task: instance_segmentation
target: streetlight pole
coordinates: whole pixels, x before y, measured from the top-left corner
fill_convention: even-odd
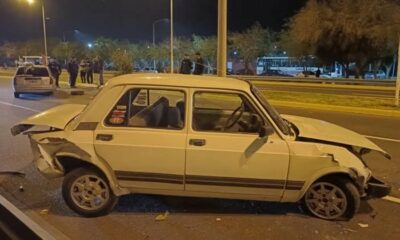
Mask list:
[[[174,38],[174,32],[173,25],[174,21],[173,17],[174,13],[173,9],[174,3],[173,5],[173,0],[170,0],[170,69],[171,67],[170,71],[172,75],[174,72]]]
[[[398,106],[399,106],[400,92],[400,33],[399,35],[399,44],[397,58],[398,56],[397,67],[397,71],[396,88],[395,105]]]
[[[153,50],[154,50],[156,46],[155,33],[155,27],[157,23],[168,21],[170,19],[164,18],[163,19],[159,19],[153,22]],[[156,61],[157,60],[153,59],[153,67],[155,71],[156,68]]]
[[[45,61],[44,62],[46,66],[48,63],[48,57],[47,42],[46,25],[45,20],[46,22],[45,11],[44,2],[45,1],[41,0],[42,8],[42,13],[43,29],[44,43],[45,57]]]
[[[217,60],[218,58],[217,67],[217,72],[218,76],[222,77],[226,77],[227,54],[227,0],[218,0],[218,53]]]
[[[47,43],[46,25],[45,20],[46,22],[45,11],[44,0],[40,0],[41,4],[42,14],[43,34],[44,39],[44,43],[45,57],[44,64],[47,65],[48,58]],[[32,5],[33,4],[35,0],[26,0],[26,2],[30,5]]]

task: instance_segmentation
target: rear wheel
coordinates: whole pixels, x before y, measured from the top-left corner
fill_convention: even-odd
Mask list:
[[[14,96],[15,98],[19,98],[20,94],[16,92],[14,92]]]
[[[360,195],[356,187],[350,180],[344,179],[330,179],[318,181],[311,185],[303,198],[303,202],[307,210],[313,215],[326,220],[337,220],[341,219],[346,220],[352,218],[357,211],[360,205]]]
[[[94,169],[79,168],[68,173],[64,179],[62,190],[63,197],[68,206],[74,211],[79,214],[86,217],[95,217],[105,215],[112,211],[118,200],[118,197],[114,195],[105,176]]]

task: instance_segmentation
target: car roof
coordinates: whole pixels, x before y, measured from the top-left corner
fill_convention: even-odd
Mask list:
[[[154,74],[149,73],[147,74],[131,74],[119,76],[111,79],[107,82],[106,86],[111,87],[117,85],[126,85],[131,84],[144,85],[167,86],[185,87],[202,88],[230,89],[237,90],[244,90],[249,89],[250,85],[247,81],[237,79],[233,78],[210,76],[206,75],[201,76],[195,75],[173,74],[154,73]]]

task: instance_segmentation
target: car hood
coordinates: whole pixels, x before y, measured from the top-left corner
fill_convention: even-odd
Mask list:
[[[292,123],[299,131],[298,137],[302,138],[318,140],[326,142],[336,143],[348,145],[356,147],[368,149],[377,151],[381,153],[386,157],[390,159],[390,155],[374,143],[365,137],[355,132],[350,130],[328,122],[316,119],[295,116],[289,115],[282,115],[282,117]]]
[[[66,105],[61,105],[44,111],[35,115],[29,117],[11,128],[11,132],[14,136],[26,131],[34,126],[42,126],[49,127],[61,130],[65,128],[68,123],[80,113],[82,112],[86,105],[76,104],[64,104]]]

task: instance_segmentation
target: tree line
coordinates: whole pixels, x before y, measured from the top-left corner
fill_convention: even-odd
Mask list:
[[[243,31],[230,33],[228,37],[229,57],[243,60],[245,72],[250,72],[251,66],[259,57],[280,52],[287,52],[289,56],[301,58],[315,57],[321,65],[331,65],[336,62],[341,63],[348,77],[352,65],[355,66],[356,77],[361,76],[367,65],[372,65],[374,70],[385,69],[388,73],[394,63],[400,35],[400,0],[309,0],[304,7],[288,20],[281,32],[273,32],[257,23]],[[131,72],[134,66],[139,68],[152,67],[155,61],[158,70],[168,69],[170,52],[168,39],[153,46],[151,42],[136,42],[100,37],[95,40],[90,48],[84,43],[75,41],[69,42],[53,39],[48,40],[51,56],[62,62],[73,57],[81,58],[98,56],[123,73]],[[217,49],[217,36],[202,36],[194,35],[190,37],[175,37],[174,42],[174,57],[176,67],[185,54],[201,53],[210,72],[214,72],[216,67]],[[41,55],[43,47],[41,40],[31,40],[23,42],[5,42],[0,45],[0,57],[11,59],[26,55]]]

